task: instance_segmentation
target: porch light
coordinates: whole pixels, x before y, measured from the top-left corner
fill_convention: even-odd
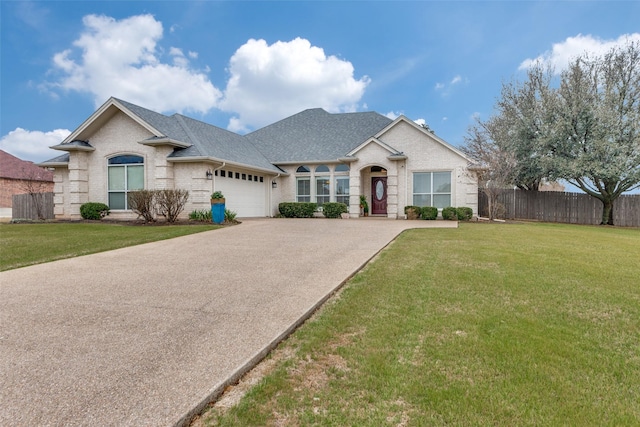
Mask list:
[[[276,181],[272,181],[272,188],[275,188],[273,189],[277,188],[277,183]]]
[[[207,180],[211,180],[213,179],[213,175],[210,169],[209,168],[206,172],[206,178]]]

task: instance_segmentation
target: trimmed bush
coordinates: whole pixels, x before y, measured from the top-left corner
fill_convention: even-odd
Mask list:
[[[151,190],[138,190],[128,193],[128,205],[131,210],[143,218],[147,222],[156,222],[155,214],[156,210],[155,203],[156,205],[156,192]]]
[[[458,220],[457,215],[456,208],[452,207],[444,207],[442,211],[442,215],[443,219],[448,220]]]
[[[187,190],[177,189],[165,189],[163,190],[156,190],[156,200],[158,213],[166,218],[167,222],[173,223],[173,222],[177,221],[179,215],[182,211],[188,199],[189,193]]]
[[[427,207],[422,207],[420,211],[420,217],[425,220],[436,220],[438,215],[438,209],[435,207],[429,206]]]
[[[326,218],[339,218],[342,213],[347,213],[348,209],[346,204],[337,202],[323,203],[323,213]]]
[[[473,214],[473,212],[471,208],[467,207],[459,207],[457,208],[456,209],[456,213],[458,220],[463,221],[468,221],[472,218]]]
[[[279,211],[281,215],[287,218],[307,218],[312,217],[317,208],[317,204],[310,202],[283,202],[279,204]]]
[[[412,220],[419,219],[421,215],[421,208],[417,206],[416,206],[408,205],[410,206],[406,206],[405,205],[404,212],[407,217],[407,219]]]
[[[109,208],[106,204],[95,202],[89,202],[81,205],[80,209],[80,213],[83,219],[94,220],[99,220],[103,218],[109,214]]]

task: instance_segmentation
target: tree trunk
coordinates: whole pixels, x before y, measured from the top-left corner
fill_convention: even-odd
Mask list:
[[[613,218],[613,200],[607,196],[606,198],[602,199],[603,207],[603,211],[601,225],[614,225]]]

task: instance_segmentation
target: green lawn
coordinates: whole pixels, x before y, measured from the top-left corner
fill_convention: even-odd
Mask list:
[[[214,408],[203,414],[200,422],[206,425],[259,426],[337,425],[354,426],[512,426],[517,425],[640,426],[640,230],[551,224],[461,224],[459,229],[425,229],[406,232],[345,286],[342,292],[274,351],[275,368],[234,407],[227,412]]]
[[[112,224],[88,223],[48,223],[44,224],[0,224],[0,271],[61,259],[105,251],[160,240],[181,236],[218,228],[218,226],[205,224],[201,225],[136,226]]]

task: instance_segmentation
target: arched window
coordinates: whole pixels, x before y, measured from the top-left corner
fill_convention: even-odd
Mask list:
[[[335,172],[348,172],[350,169],[348,165],[344,164],[337,164],[335,168]]]
[[[303,165],[296,168],[296,173],[305,175],[301,176],[296,176],[296,202],[311,202],[311,189],[310,174],[310,169],[307,165]]]
[[[127,195],[131,191],[139,190],[144,188],[144,161],[143,157],[135,155],[120,155],[108,159],[108,204],[110,209],[119,210],[124,210],[128,209]]]
[[[371,172],[386,172],[386,169],[383,168],[379,166],[372,166],[371,168]]]
[[[328,166],[326,165],[319,165],[318,167],[317,165],[315,172],[318,173],[328,173],[330,172]]]

